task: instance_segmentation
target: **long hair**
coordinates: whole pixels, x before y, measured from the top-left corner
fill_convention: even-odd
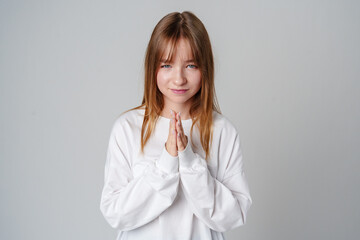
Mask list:
[[[167,46],[170,45],[170,53],[168,57],[172,58],[175,49],[179,39],[183,38],[189,41],[194,58],[201,72],[201,88],[193,97],[192,105],[189,113],[192,119],[192,124],[190,134],[191,140],[194,126],[197,126],[199,131],[201,144],[206,155],[205,159],[208,160],[210,152],[213,134],[213,110],[221,114],[221,112],[217,101],[214,84],[214,66],[213,55],[210,40],[207,32],[202,22],[191,12],[185,11],[181,13],[177,12],[171,13],[162,18],[155,27],[153,31],[147,47],[145,58],[144,95],[141,105],[130,110],[145,108],[144,118],[141,133],[141,152],[143,153],[146,144],[155,128],[157,120],[162,111],[164,106],[164,102],[162,94],[158,88],[156,78],[160,63]]]

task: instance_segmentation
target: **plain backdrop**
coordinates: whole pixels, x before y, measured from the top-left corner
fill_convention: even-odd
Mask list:
[[[9,240],[79,240],[115,240],[116,231],[107,224],[99,209],[106,153],[111,128],[117,116],[124,111],[141,103],[143,92],[143,63],[146,46],[155,25],[166,13],[188,10],[194,12],[205,24],[212,42],[216,67],[216,90],[222,113],[236,125],[241,136],[244,158],[244,165],[253,200],[246,225],[225,233],[227,240],[245,239],[249,240],[358,239],[360,235],[360,195],[359,191],[360,129],[360,26],[359,1],[334,0],[212,1],[175,1],[43,0],[21,1],[0,0],[0,206],[0,239]]]

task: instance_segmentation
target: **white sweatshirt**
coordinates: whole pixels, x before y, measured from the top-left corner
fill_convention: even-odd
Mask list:
[[[214,130],[213,140],[209,161],[205,162],[205,153],[202,148],[197,127],[193,131],[193,143],[197,148],[191,146],[190,130],[192,119],[182,120],[184,131],[188,138],[188,143],[185,149],[175,157],[171,156],[164,147],[169,133],[169,123],[170,119],[160,116],[154,132],[145,146],[144,155],[140,153],[141,128],[143,123],[144,109],[138,109],[124,113],[117,118],[112,128],[109,142],[105,167],[105,175],[100,207],[102,213],[109,224],[119,231],[117,240],[177,240],[191,240],[224,239],[222,232],[233,229],[242,225],[246,222],[246,215],[252,203],[247,182],[245,177],[239,135],[234,125],[225,117],[213,110]]]

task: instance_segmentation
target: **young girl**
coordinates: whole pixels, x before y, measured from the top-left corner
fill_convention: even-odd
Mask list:
[[[206,29],[200,20],[190,12],[173,12],[162,18],[153,31],[147,49],[145,61],[145,74],[144,97],[141,105],[122,114],[117,118],[112,128],[109,142],[105,167],[105,179],[100,208],[105,218],[111,226],[119,231],[117,239],[161,240],[224,239],[222,232],[236,228],[245,223],[248,210],[252,202],[244,172],[239,135],[234,125],[221,114],[217,104],[214,86],[214,65],[210,41]]]

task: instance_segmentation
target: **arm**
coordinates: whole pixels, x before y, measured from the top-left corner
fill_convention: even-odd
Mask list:
[[[222,183],[212,176],[207,167],[206,161],[193,151],[189,142],[183,151],[179,152],[180,166],[179,168],[181,180],[181,186],[192,210],[196,216],[210,228],[219,232],[227,231],[242,225],[246,223],[246,214],[252,203],[247,182],[244,174],[240,141],[237,133],[235,137],[225,139],[231,140],[221,146],[220,145],[219,156],[220,160],[227,165]]]
[[[113,128],[109,142],[105,167],[105,172],[104,185],[101,198],[100,208],[102,213],[109,224],[114,228],[124,231],[131,230],[146,224],[157,217],[172,204],[177,194],[179,181],[178,164],[178,157],[171,156],[164,148],[158,159],[153,164],[149,161],[144,162],[143,167],[145,170],[138,176],[134,178],[130,165],[128,155],[131,151],[127,144],[124,134],[120,126]]]

